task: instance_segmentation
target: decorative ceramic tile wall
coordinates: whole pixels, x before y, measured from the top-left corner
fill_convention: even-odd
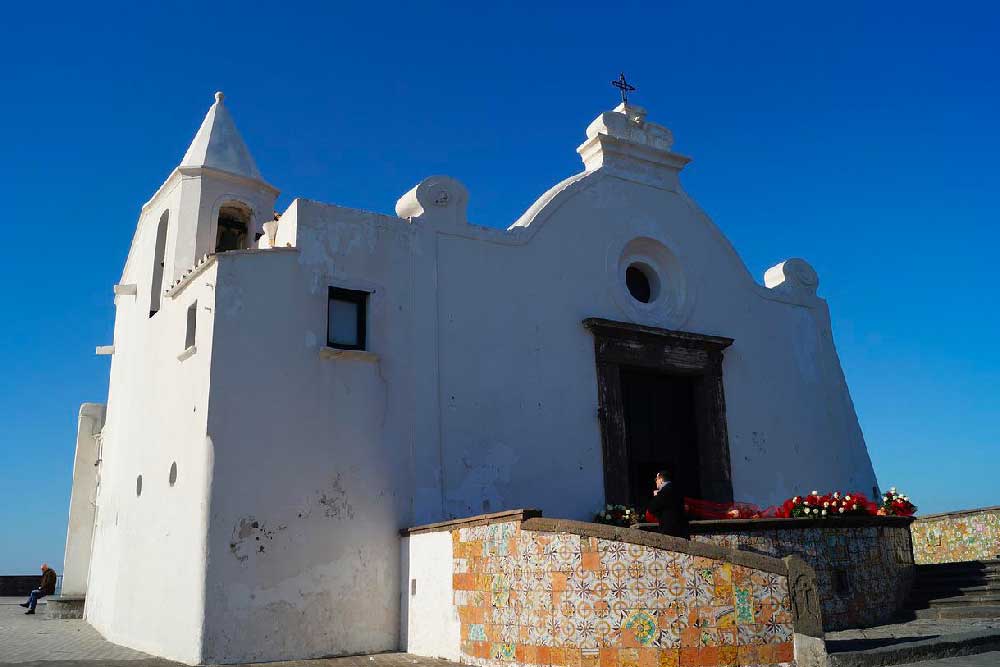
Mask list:
[[[455,602],[461,623],[462,662],[483,666],[542,665],[573,667],[668,667],[760,665],[789,665],[793,663],[792,618],[786,577],[707,558],[575,534],[525,531],[517,521],[462,528],[452,531]]]
[[[789,555],[799,555],[816,571],[825,631],[876,625],[889,621],[902,606],[912,583],[914,568],[909,529],[904,526],[886,527],[833,527],[768,529],[735,533],[703,534],[693,535],[691,539],[780,558]]]
[[[919,564],[926,564],[995,559],[1000,558],[1000,508],[991,508],[973,512],[948,515],[917,520],[911,526],[915,562]]]

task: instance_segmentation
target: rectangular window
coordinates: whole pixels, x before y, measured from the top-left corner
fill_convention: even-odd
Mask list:
[[[197,314],[197,301],[187,308],[186,326],[185,349],[189,349],[195,346],[196,336]]]
[[[327,346],[335,348],[353,350],[366,350],[366,316],[368,292],[330,287],[328,299],[328,327]]]

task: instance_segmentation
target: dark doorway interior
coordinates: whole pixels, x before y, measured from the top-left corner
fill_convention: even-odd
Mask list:
[[[627,449],[630,502],[632,506],[644,508],[652,496],[655,474],[665,468],[670,472],[677,492],[682,496],[701,498],[698,432],[695,409],[695,385],[697,377],[660,374],[623,367],[620,374]]]

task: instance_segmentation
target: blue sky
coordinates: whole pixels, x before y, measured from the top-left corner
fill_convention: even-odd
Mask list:
[[[118,5],[17,3],[7,8],[0,30],[0,185],[5,203],[0,281],[4,290],[4,365],[0,393],[6,423],[0,433],[0,481],[7,500],[0,506],[0,573],[34,572],[43,558],[61,568],[78,404],[106,399],[108,363],[93,347],[112,343],[112,287],[120,274],[140,207],[179,161],[218,88],[226,92],[227,102],[265,177],[283,190],[280,209],[295,195],[390,213],[397,198],[427,175],[446,172],[469,186],[471,220],[504,228],[552,184],[582,167],[575,150],[589,121],[618,101],[608,82],[624,69],[639,89],[632,99],[675,132],[677,150],[695,158],[682,177],[685,186],[728,235],[755,276],[782,259],[800,255],[815,265],[832,312],[835,338],[880,483],[902,487],[925,512],[1000,504],[1000,451],[994,423],[998,415],[997,267],[1000,155],[1000,9],[994,3],[597,3],[500,5],[353,3],[130,3]]]

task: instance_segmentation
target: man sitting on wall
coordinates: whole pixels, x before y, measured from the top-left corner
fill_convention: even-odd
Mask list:
[[[39,599],[48,595],[53,595],[55,591],[57,576],[55,571],[43,563],[41,566],[42,574],[41,582],[39,588],[32,590],[29,597],[29,601],[25,603],[19,605],[28,609],[27,615],[35,614],[35,608]]]
[[[657,518],[660,528],[660,532],[679,537],[686,537],[686,522],[684,516],[682,501],[666,470],[656,473],[655,483],[656,487],[653,492],[653,496],[646,510]]]

